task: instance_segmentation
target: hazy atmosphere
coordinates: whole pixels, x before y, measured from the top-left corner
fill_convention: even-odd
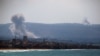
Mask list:
[[[86,50],[86,53],[80,49],[84,49],[100,49],[100,0],[0,0],[0,50],[9,50],[14,50],[15,55],[18,56],[22,55],[26,56],[31,54],[31,56],[32,56],[32,53],[35,56],[48,56],[50,55],[41,55],[42,53],[39,51],[36,55],[36,53],[37,51],[35,49],[39,49],[44,51],[44,50],[48,51],[48,50],[45,49],[51,49],[50,51],[55,51],[53,53],[57,54],[58,55],[53,55],[52,52],[50,52],[51,54],[50,56],[66,56],[66,54],[69,53],[67,56],[69,56],[71,53],[72,51],[73,55],[75,56],[82,56],[80,55],[87,56],[91,56],[93,55],[89,53],[90,51]],[[25,51],[24,49],[28,49],[27,53],[21,52],[15,53],[15,49],[17,50],[21,50],[21,49]],[[5,56],[14,56],[9,54],[6,54],[5,51],[4,51],[5,55],[0,51],[0,56],[4,55]],[[96,50],[93,52],[93,50],[92,51],[93,53],[96,54],[100,53],[100,51]],[[56,49],[62,49],[60,53],[59,50],[54,50]],[[68,51],[66,53],[66,51],[62,52],[64,49]],[[77,52],[74,50],[73,49],[79,50]],[[40,52],[40,55],[38,55],[37,54]],[[94,55],[95,56],[100,56],[100,55]],[[71,52],[69,52],[70,48],[71,50]],[[83,55],[85,54],[90,54],[88,55]],[[32,51],[35,50],[36,52],[34,52]],[[75,54],[80,54],[78,55],[74,55]],[[19,53],[21,54],[19,55],[18,53]],[[9,52],[11,51],[7,51]],[[29,49],[31,50],[28,50]],[[29,51],[31,52],[28,52]],[[76,52],[73,52],[74,51]],[[80,52],[82,53],[79,53]],[[65,55],[62,55],[63,54]]]
[[[57,23],[83,23],[81,22],[85,19],[83,18],[87,18],[88,21],[92,24],[100,24],[100,0],[0,0],[0,24],[11,23],[11,17],[16,14],[23,14],[25,18],[26,23],[27,22],[42,23],[50,24]]]

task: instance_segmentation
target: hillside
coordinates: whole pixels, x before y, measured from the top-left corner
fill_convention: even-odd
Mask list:
[[[53,39],[64,40],[74,41],[79,42],[89,42],[100,43],[100,25],[90,25],[76,24],[64,23],[66,24],[46,24],[32,23],[26,23],[27,29],[32,32],[34,32],[34,34],[35,34],[41,38],[48,38],[49,40],[49,38]],[[0,39],[8,39],[13,38],[11,33],[9,29],[10,24],[0,24]]]

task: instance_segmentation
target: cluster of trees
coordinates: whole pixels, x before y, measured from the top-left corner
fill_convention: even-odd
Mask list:
[[[10,48],[8,49],[17,49],[15,48],[20,49],[100,49],[100,46],[98,46],[90,44],[80,44],[76,43],[78,44],[72,43],[59,42],[53,41],[48,41],[44,39],[41,41],[30,41],[26,39],[20,40],[22,39],[14,39],[10,40],[0,40],[0,48],[2,49],[6,48],[6,49]]]

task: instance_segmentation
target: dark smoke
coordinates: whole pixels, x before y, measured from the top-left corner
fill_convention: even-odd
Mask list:
[[[12,31],[13,36],[21,37],[22,36],[26,36],[35,38],[39,38],[37,36],[27,30],[26,31],[26,27],[24,23],[25,20],[23,16],[19,14],[18,15],[14,15],[11,20],[13,23],[10,27],[11,33]]]
[[[86,25],[89,25],[90,23],[85,16],[83,23]]]

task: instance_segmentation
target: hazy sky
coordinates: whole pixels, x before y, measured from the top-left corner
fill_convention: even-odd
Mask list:
[[[42,23],[50,24],[53,23],[82,23],[83,19],[86,17],[87,17],[89,22],[93,24],[100,24],[100,0],[0,0],[0,23],[10,23],[11,21],[11,17],[16,14],[23,14],[26,20],[26,22]]]

